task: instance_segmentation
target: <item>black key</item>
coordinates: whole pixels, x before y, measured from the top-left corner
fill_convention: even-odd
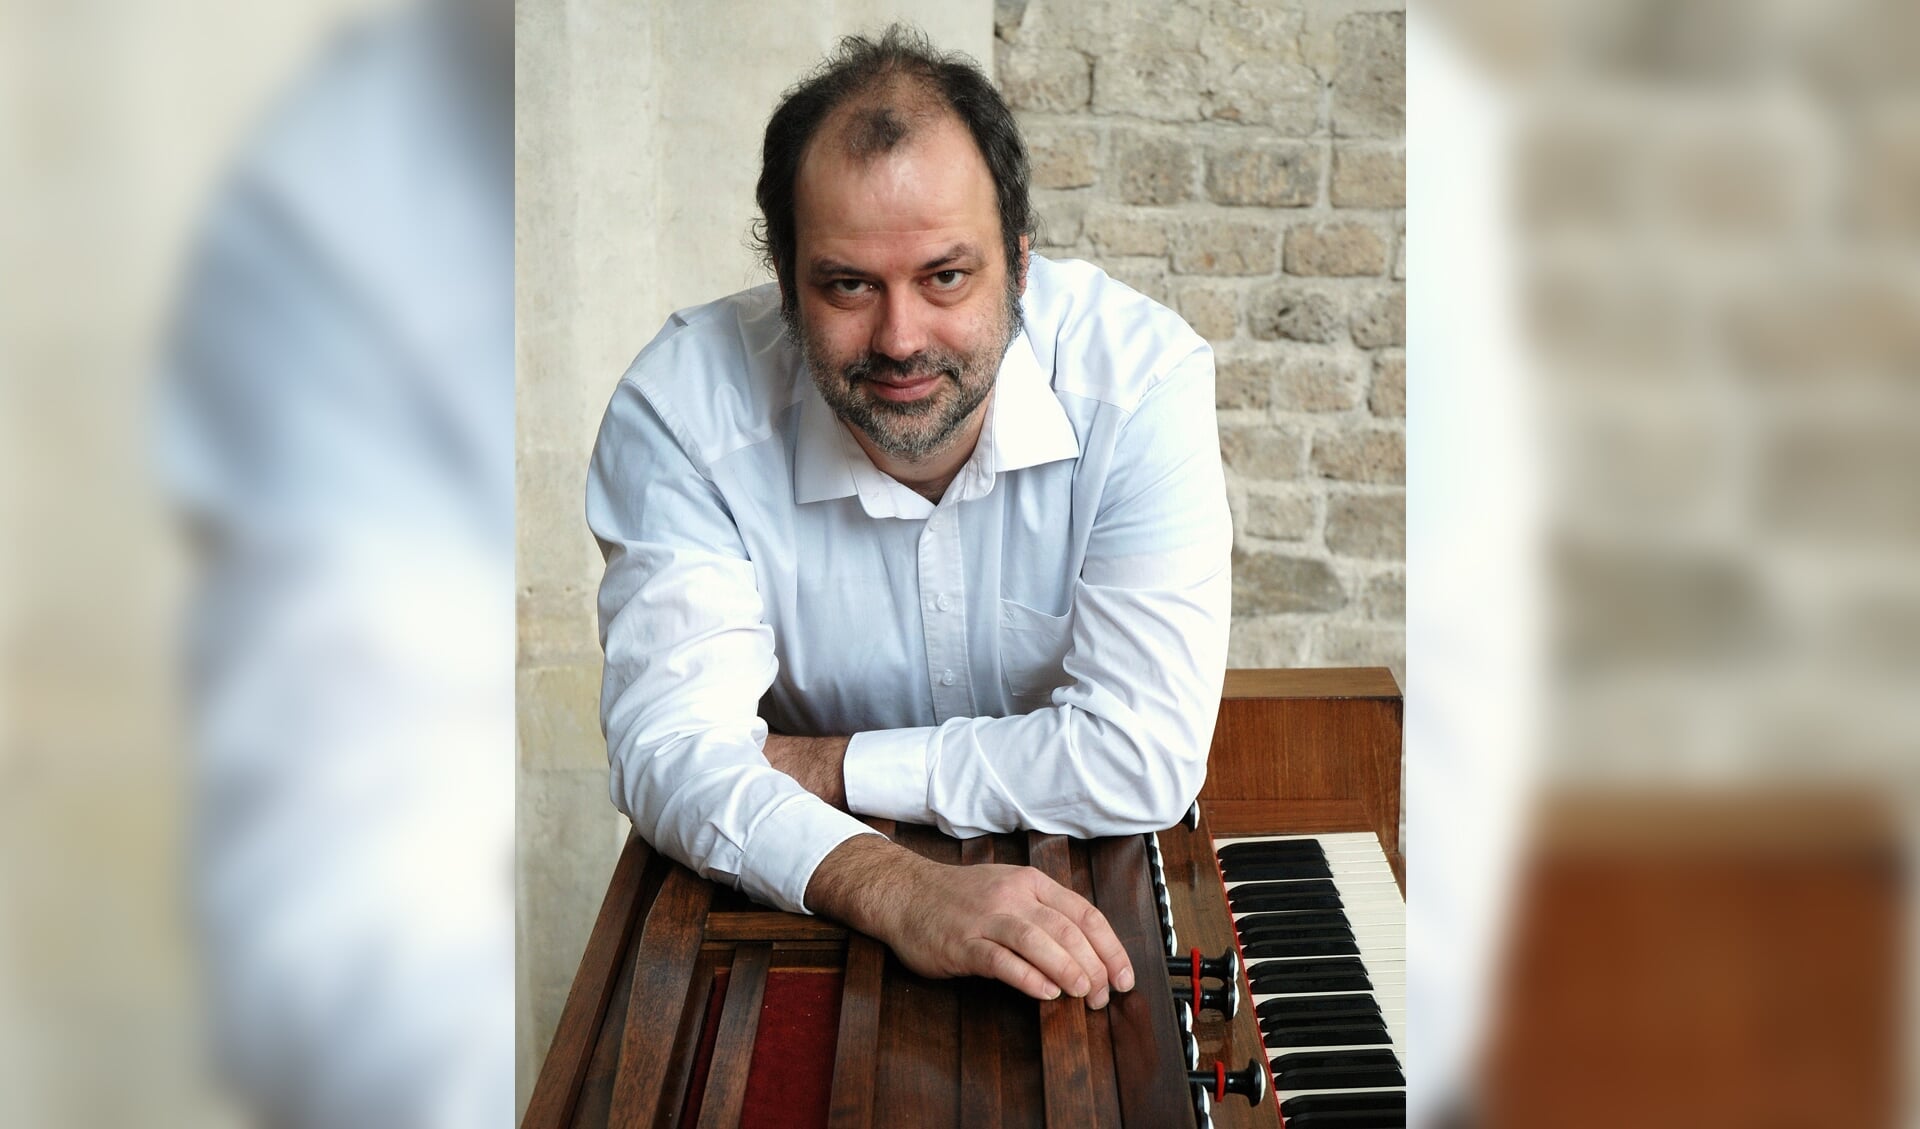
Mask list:
[[[1404,1090],[1366,1093],[1300,1095],[1282,1102],[1282,1113],[1289,1121],[1296,1116],[1319,1112],[1342,1112],[1381,1111],[1406,1113],[1406,1095]]]
[[[1306,894],[1302,895],[1270,893],[1250,896],[1230,903],[1235,914],[1248,914],[1258,912],[1314,911],[1340,911],[1343,907],[1343,902],[1337,894],[1328,893]]]
[[[1354,934],[1350,927],[1328,924],[1297,926],[1270,921],[1254,924],[1236,923],[1236,930],[1243,943],[1258,939],[1327,939],[1354,940]]]
[[[1331,1068],[1301,1068],[1288,1073],[1285,1078],[1276,1082],[1276,1087],[1281,1090],[1319,1090],[1358,1089],[1405,1085],[1405,1077],[1398,1068],[1381,1065]]]
[[[1396,1055],[1390,1050],[1361,1049],[1357,1050],[1295,1052],[1278,1056],[1271,1061],[1275,1071],[1309,1068],[1326,1068],[1387,1065],[1398,1069],[1399,1063]]]
[[[1385,1027],[1381,1012],[1364,1012],[1357,1009],[1347,1009],[1347,1013],[1309,1013],[1305,1015],[1280,1015],[1259,1017],[1259,1024],[1263,1032],[1285,1029],[1302,1030],[1312,1028],[1323,1028],[1353,1026]]]
[[[1249,979],[1252,992],[1258,995],[1293,995],[1322,992],[1367,992],[1372,990],[1372,985],[1362,962],[1356,958],[1323,958],[1302,960],[1262,962],[1249,969]]]
[[[1224,880],[1228,882],[1292,880],[1303,879],[1331,879],[1331,872],[1325,860],[1301,859],[1248,860],[1223,862],[1221,867]]]
[[[1272,978],[1251,982],[1252,994],[1277,996],[1347,992],[1370,992],[1373,987],[1368,977],[1363,972],[1331,973],[1295,978]]]
[[[1360,973],[1365,973],[1365,964],[1358,957],[1327,957],[1303,960],[1279,960],[1263,961],[1250,966],[1247,973],[1249,980],[1274,977],[1302,976],[1317,972],[1350,971]]]
[[[1392,1040],[1383,1025],[1370,1026],[1290,1028],[1277,1028],[1263,1035],[1266,1047],[1390,1045]]]
[[[1227,844],[1216,850],[1216,857],[1223,863],[1230,861],[1266,860],[1303,857],[1325,859],[1324,849],[1317,840],[1291,840],[1285,841],[1244,842]]]
[[[1341,909],[1286,911],[1265,911],[1253,909],[1242,909],[1236,904],[1233,908],[1236,922],[1250,918],[1260,921],[1271,920],[1276,923],[1349,925],[1349,920]],[[1266,893],[1248,895],[1247,900],[1252,901],[1267,896],[1296,897],[1301,895],[1274,892],[1275,888],[1287,884],[1262,884],[1255,887],[1246,887],[1241,889],[1261,889]],[[1314,885],[1309,882],[1296,885]]]
[[[1248,958],[1275,958],[1350,955],[1359,955],[1358,944],[1351,940],[1294,940],[1280,939],[1247,941],[1243,939],[1242,950]]]
[[[1287,1129],[1403,1129],[1407,1125],[1405,1111],[1352,1111],[1309,1113],[1286,1118]]]
[[[1356,994],[1340,996],[1322,996],[1266,1000],[1259,1004],[1256,1013],[1260,1020],[1304,1022],[1309,1019],[1326,1019],[1337,1021],[1381,1015],[1381,1007],[1371,995]]]

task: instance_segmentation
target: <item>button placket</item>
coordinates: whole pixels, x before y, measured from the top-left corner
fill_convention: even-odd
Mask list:
[[[954,717],[967,717],[975,714],[969,668],[965,616],[955,612],[965,607],[965,587],[958,519],[949,510],[939,509],[926,522],[918,546],[918,576],[923,596],[923,629],[929,681],[936,724]]]

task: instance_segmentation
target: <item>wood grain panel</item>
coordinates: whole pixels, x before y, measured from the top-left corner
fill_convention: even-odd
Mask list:
[[[749,943],[739,946],[733,960],[698,1125],[699,1129],[737,1129],[743,1111],[749,1074],[771,958],[771,946],[766,943]]]
[[[713,887],[676,862],[649,909],[637,942],[640,955],[629,999],[609,1120],[613,1129],[646,1129],[656,1123],[669,1059],[659,1049],[672,1046],[682,1015],[695,962],[700,950],[705,915]]]
[[[1367,817],[1358,827],[1318,826],[1301,830],[1373,830],[1404,886],[1404,867],[1400,848],[1402,704],[1388,671],[1230,671],[1209,755],[1209,774],[1200,798],[1211,809],[1217,804],[1263,805],[1278,821],[1248,831],[1298,826],[1292,812],[1323,822],[1335,812],[1330,803],[1358,803]],[[1216,813],[1216,826],[1225,829],[1230,818],[1225,810]]]
[[[1088,1008],[1085,1012],[1088,1040],[1090,1075],[1097,1122],[1102,1125],[1120,1126],[1122,1122],[1115,1053],[1107,1008],[1095,1009]],[[1072,889],[1090,903],[1097,903],[1088,856],[1089,842],[1071,839],[1069,852],[1072,863]],[[1130,1069],[1152,1069],[1151,1063],[1130,1062],[1125,1065]],[[1110,992],[1109,1009],[1115,993]],[[1141,877],[1145,879],[1146,873],[1143,867]]]
[[[1002,1069],[997,995],[975,989],[963,993],[960,1007],[960,1125],[970,1129],[1001,1129],[1003,1100],[1001,1081]],[[995,862],[994,839],[990,836],[981,836],[961,841],[961,865],[975,865]]]
[[[591,1048],[591,1059],[569,1122],[573,1129],[604,1129],[608,1118],[617,1066],[621,1032],[624,1028],[626,1002],[629,997],[638,953],[637,946],[628,944],[624,951],[619,974]],[[654,861],[664,869],[664,859],[656,857]]]
[[[884,974],[888,957],[883,944],[863,934],[853,933],[849,937],[829,1118],[830,1129],[870,1129],[873,1125],[874,1092]],[[894,822],[887,820],[867,820],[870,825],[891,839],[895,833]]]
[[[1181,1052],[1151,886],[1145,843],[1139,835],[1094,841],[1086,846],[1097,901],[1126,949],[1135,972],[1136,986],[1130,993],[1116,993],[1106,1010],[1115,1059],[1120,1065],[1116,1078],[1123,1124],[1141,1129],[1181,1124],[1188,1108],[1187,1088],[1182,1075]]]
[[[877,1063],[874,1120],[877,1126],[913,1125],[958,1126],[960,1089],[957,1067],[960,1060],[958,980],[928,980],[913,973],[895,960],[889,960],[882,1000],[879,1055]],[[922,856],[949,866],[960,862],[960,844],[955,840],[927,827],[899,825],[896,841]]]
[[[1227,670],[1223,687],[1222,698],[1302,698],[1325,699],[1358,698],[1399,698],[1401,692],[1390,671],[1382,667],[1360,668],[1244,669]]]
[[[845,926],[818,917],[773,911],[717,912],[708,914],[706,937],[709,942],[842,941],[849,935]]]
[[[1042,1062],[1045,1089],[1046,1123],[1049,1129],[1093,1129],[1096,1123],[1085,1002],[1063,994],[1058,998],[1039,1002]],[[1066,837],[1031,833],[1028,839],[1030,865],[1063,885],[1072,885],[1072,864]]]
[[[643,876],[653,852],[638,835],[630,833],[618,860],[522,1122],[523,1129],[561,1129],[569,1124],[592,1058],[596,1036],[612,995],[641,902]]]
[[[1201,823],[1197,832],[1178,827],[1158,833],[1175,921],[1183,948],[1198,947],[1208,957],[1237,946],[1223,884],[1212,854],[1212,835],[1221,833],[1207,824],[1209,812],[1204,805]],[[1250,1058],[1268,1059],[1252,1009],[1243,1007],[1230,1023],[1213,1012],[1203,1012],[1195,1027],[1203,1067],[1220,1060],[1237,1070]],[[1281,1121],[1277,1106],[1271,1097],[1255,1108],[1236,1098],[1212,1105],[1215,1129],[1279,1129]],[[1236,989],[1243,1004],[1251,997],[1244,967]]]

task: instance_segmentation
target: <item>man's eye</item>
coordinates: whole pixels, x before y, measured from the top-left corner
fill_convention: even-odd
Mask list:
[[[940,271],[931,276],[932,283],[938,289],[952,289],[958,286],[966,276],[965,271],[955,270]]]
[[[837,296],[856,296],[864,291],[867,285],[863,280],[847,278],[831,280],[828,284],[828,289]]]

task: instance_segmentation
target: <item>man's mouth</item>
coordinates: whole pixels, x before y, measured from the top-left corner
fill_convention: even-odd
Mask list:
[[[895,380],[887,380],[874,377],[867,378],[867,382],[876,396],[891,402],[907,402],[919,399],[931,393],[941,378],[941,374],[937,372],[918,376],[910,376]]]

